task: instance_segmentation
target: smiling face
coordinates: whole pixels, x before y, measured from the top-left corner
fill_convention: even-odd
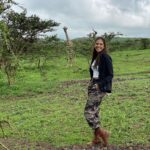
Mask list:
[[[98,53],[104,50],[105,46],[104,47],[104,43],[102,39],[99,39],[95,42],[95,46],[94,47],[97,52]]]

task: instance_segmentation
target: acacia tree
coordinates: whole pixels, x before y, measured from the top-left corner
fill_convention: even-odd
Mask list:
[[[37,41],[38,37],[42,34],[53,31],[55,26],[56,27],[60,24],[52,20],[41,20],[38,16],[34,15],[27,17],[25,9],[22,13],[18,13],[12,10],[7,11],[2,17],[1,23],[1,27],[0,38],[2,45],[0,53],[0,63],[1,68],[4,68],[4,70],[7,76],[9,85],[11,84],[11,80],[10,80],[13,75],[14,77],[19,64],[19,58],[21,55],[26,53],[34,49],[35,50],[33,47]],[[38,53],[38,52],[37,48],[35,52],[34,50],[34,53]]]
[[[122,36],[123,34],[119,32],[115,32],[117,33],[113,32],[107,33],[106,32],[101,36],[106,40],[108,48],[110,51],[110,47],[113,46],[109,44],[112,44],[109,42],[113,41],[111,40],[118,36]],[[116,42],[116,44],[117,44],[117,43]]]
[[[118,36],[122,35],[120,36],[124,35],[123,34],[119,32],[115,33],[115,32],[106,33],[106,32],[102,35],[108,43],[109,42],[115,37]]]
[[[10,54],[9,56],[7,52],[9,50],[10,52],[9,41],[8,43],[9,39],[8,41],[9,35],[9,31],[6,24],[2,19],[2,15],[6,14],[6,12],[7,14],[12,4],[18,5],[13,1],[11,0],[1,0],[0,3],[0,68],[1,70],[4,66],[4,70],[6,74],[8,79],[8,83],[10,84],[10,81],[7,70],[8,70],[9,63],[8,58],[10,58]],[[6,49],[6,53],[5,51]]]
[[[26,11],[19,13],[12,11],[11,12],[7,14],[4,18],[4,20],[9,28],[11,40],[10,41],[11,48],[15,54],[15,55],[19,55],[32,49],[29,48],[33,45],[32,44],[36,42],[38,38],[42,33],[51,32],[55,29],[53,28],[57,26],[60,25],[56,22],[52,20],[41,20],[38,16],[34,15],[27,17],[26,15]]]

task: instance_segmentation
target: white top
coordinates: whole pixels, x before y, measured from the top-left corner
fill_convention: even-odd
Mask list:
[[[94,67],[94,65],[96,61],[95,59],[91,65],[91,69],[93,70],[93,78],[97,78],[95,79],[99,78],[99,73],[98,69],[99,67],[98,66]]]

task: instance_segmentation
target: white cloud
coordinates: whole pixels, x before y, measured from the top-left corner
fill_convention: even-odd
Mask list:
[[[119,31],[128,36],[139,36],[139,37],[143,36],[148,37],[150,33],[150,0],[121,0],[123,1],[117,0],[73,0],[75,1],[69,0],[42,0],[44,1],[38,0],[29,0],[31,1],[23,0],[17,0],[15,1],[24,6],[27,10],[29,15],[33,14],[37,14],[43,19],[52,19],[61,24],[56,32],[60,38],[64,38],[65,36],[62,30],[63,26],[68,26],[71,39],[72,38],[86,36],[93,28],[98,31],[99,34],[103,34],[105,32],[109,32],[113,31],[115,32]]]

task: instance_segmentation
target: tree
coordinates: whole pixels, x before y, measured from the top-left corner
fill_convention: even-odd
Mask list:
[[[8,79],[8,83],[10,84],[10,79],[8,73],[8,69],[9,70],[8,68],[10,67],[10,56],[7,52],[9,50],[10,50],[8,39],[9,35],[9,31],[6,24],[5,23],[2,19],[2,15],[6,13],[7,13],[10,8],[12,4],[13,4],[17,5],[16,4],[14,1],[10,0],[1,0],[0,3],[0,46],[1,44],[0,49],[0,68],[1,70],[4,66],[4,70],[6,74]],[[9,72],[9,74],[11,74],[13,69]],[[6,52],[4,51],[5,48]]]
[[[0,63],[1,69],[4,68],[4,70],[7,76],[9,85],[11,84],[11,80],[10,80],[13,75],[14,77],[19,64],[19,58],[21,55],[31,51],[31,50],[35,50],[34,53],[38,53],[38,49],[32,48],[34,47],[37,40],[41,35],[47,32],[51,32],[55,29],[53,28],[59,25],[60,24],[52,20],[41,20],[38,16],[34,15],[27,17],[26,14],[27,13],[25,10],[21,13],[14,12],[13,10],[10,10],[4,14],[0,24],[0,37],[2,45],[0,53]],[[3,13],[5,10],[7,9],[3,9]]]
[[[17,4],[12,0],[1,0],[0,3],[0,15],[10,8],[12,4]]]
[[[114,37],[121,35],[124,35],[122,33],[118,32],[117,33],[113,32],[107,33],[106,32],[101,36],[105,38],[106,42],[110,42]]]
[[[140,39],[141,43],[141,48],[143,49],[147,49],[149,45],[150,42],[149,39],[145,38],[142,38]]]
[[[9,12],[4,18],[4,20],[9,28],[11,40],[10,42],[11,48],[14,51],[15,55],[21,54],[32,49],[29,48],[33,45],[32,44],[36,42],[38,38],[42,33],[51,32],[55,29],[53,28],[59,25],[59,23],[57,23],[52,20],[41,20],[38,16],[34,15],[27,17],[26,15],[26,11],[25,11],[21,13],[17,13],[13,11]]]

